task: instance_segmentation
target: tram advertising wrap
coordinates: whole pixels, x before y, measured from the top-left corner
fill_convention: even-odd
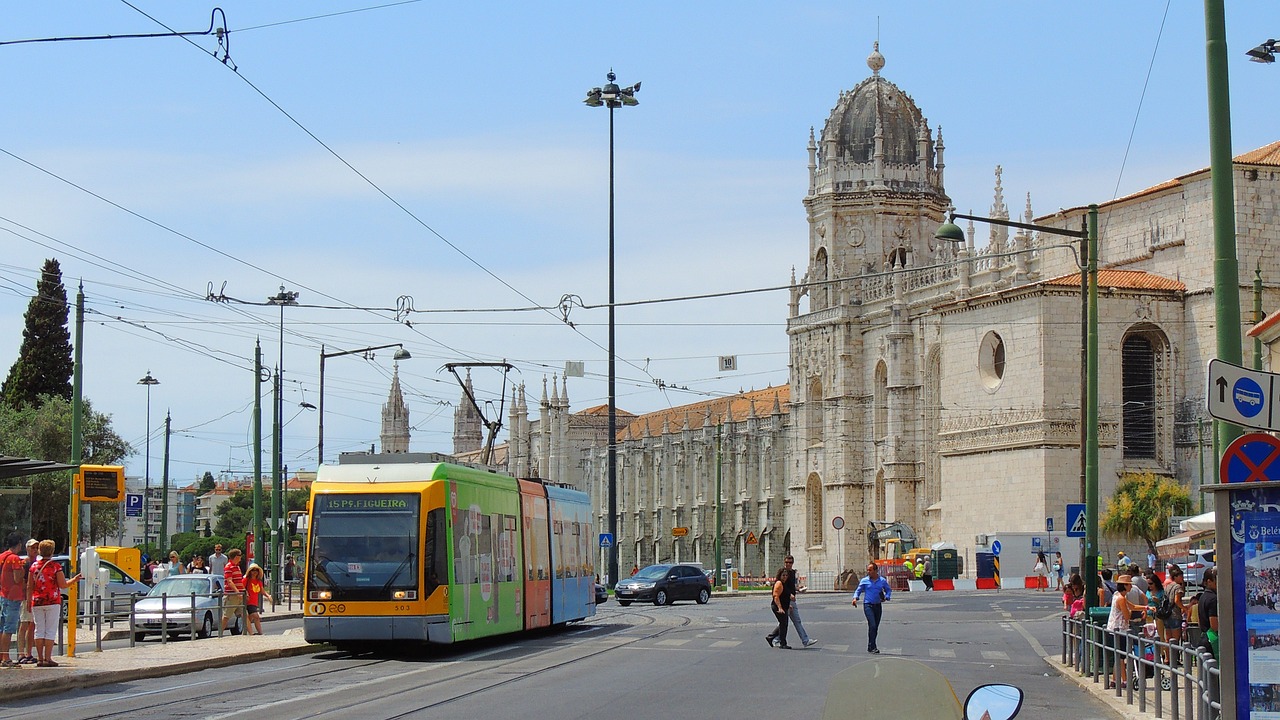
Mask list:
[[[594,614],[594,569],[590,542],[595,536],[587,494],[454,464],[392,462],[322,466],[313,485],[305,578],[304,633],[308,642],[326,642],[343,648],[390,642],[449,643],[581,620]]]

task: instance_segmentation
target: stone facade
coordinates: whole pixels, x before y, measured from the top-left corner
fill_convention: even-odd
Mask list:
[[[821,134],[808,142],[807,264],[800,280],[792,273],[788,318],[790,384],[621,420],[617,444],[619,567],[674,560],[711,562],[719,507],[721,551],[747,574],[770,574],[788,551],[807,572],[858,569],[874,551],[865,533],[869,521],[900,521],[915,528],[923,544],[947,540],[970,558],[980,533],[1043,531],[1046,517],[1063,527],[1066,503],[1081,501],[1082,309],[1077,241],[1061,236],[984,225],[982,245],[972,222],[957,246],[933,238],[952,207],[944,188],[944,143],[909,97],[880,74],[886,63],[877,49],[868,60],[871,76],[838,98]],[[1124,472],[1152,472],[1178,479],[1197,501],[1199,483],[1216,481],[1204,408],[1205,369],[1216,348],[1213,287],[1213,236],[1209,170],[1198,170],[1100,206],[1099,340],[1100,494],[1104,505]],[[571,484],[592,493],[600,529],[607,526],[607,446],[602,431],[605,407],[569,414],[568,389],[553,382],[537,420],[529,420],[521,386],[511,410],[508,470]],[[1242,308],[1251,308],[1254,268],[1260,268],[1264,308],[1280,305],[1280,254],[1266,249],[1280,233],[1280,142],[1235,158],[1234,175]],[[1082,227],[1087,207],[1035,217],[1029,193],[1017,221],[1074,230]],[[996,168],[990,218],[1010,219],[1000,168]],[[1254,352],[1240,328],[1246,365]]]

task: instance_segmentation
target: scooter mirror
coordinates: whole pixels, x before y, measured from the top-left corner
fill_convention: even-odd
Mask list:
[[[1003,684],[987,684],[975,688],[969,695],[965,703],[965,720],[1010,720],[1018,714],[1024,697],[1022,689],[1014,686]]]

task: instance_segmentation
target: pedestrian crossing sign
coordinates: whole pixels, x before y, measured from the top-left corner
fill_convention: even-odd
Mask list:
[[[1086,505],[1083,503],[1071,503],[1066,506],[1066,537],[1083,538],[1086,534]]]

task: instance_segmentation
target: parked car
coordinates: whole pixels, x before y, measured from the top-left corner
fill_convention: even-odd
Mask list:
[[[619,581],[613,592],[620,605],[627,606],[636,601],[651,601],[658,605],[668,605],[677,600],[694,600],[702,605],[709,601],[712,589],[711,582],[700,566],[691,564],[658,564],[645,567],[629,578]]]
[[[135,603],[133,629],[135,641],[141,641],[149,634],[158,634],[166,630],[170,637],[181,634],[204,638],[216,633],[220,625],[223,587],[223,577],[219,575],[201,574],[181,574],[168,577],[157,583],[146,596]],[[244,617],[236,616],[234,624],[227,628],[234,635],[239,635],[244,626]]]
[[[108,581],[103,593],[104,600],[102,610],[104,614],[116,612],[127,613],[133,599],[144,596],[150,589],[147,585],[136,579],[115,565],[105,560],[99,560],[99,566],[108,570]],[[91,614],[95,610],[85,603],[86,595],[86,583],[83,578],[79,584],[78,596],[81,602],[81,615]],[[51,558],[62,565],[65,577],[71,578],[69,555],[56,555]],[[63,604],[63,617],[66,618],[66,605],[68,598],[64,589],[62,598]]]
[[[606,587],[599,583],[595,583],[595,602],[597,605],[606,603],[608,599],[608,592]]]
[[[1213,549],[1195,549],[1190,551],[1188,561],[1183,563],[1177,563],[1183,571],[1184,579],[1188,585],[1202,586],[1203,582],[1203,574],[1205,570],[1215,566],[1215,554]]]

